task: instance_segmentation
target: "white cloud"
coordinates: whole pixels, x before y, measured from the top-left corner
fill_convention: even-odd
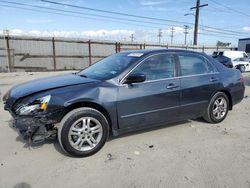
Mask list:
[[[53,37],[51,36],[57,37],[76,38],[87,38],[100,39],[104,39],[121,40],[125,38],[129,38],[129,36],[133,33],[135,33],[135,31],[122,29],[110,30],[100,29],[102,30],[96,30],[76,31],[56,31],[58,30],[53,31],[49,31],[31,30],[27,31],[18,29],[12,29],[10,30],[9,30],[11,35],[17,35],[22,36],[20,35],[28,36],[47,37]],[[3,34],[2,30],[0,33],[1,34]]]
[[[23,36],[46,37],[53,37],[72,38],[98,40],[124,41],[131,41],[131,34],[134,34],[135,40],[135,42],[153,42],[153,43],[158,41],[158,34],[159,30],[158,29],[146,30],[136,30],[120,29],[108,30],[104,29],[96,30],[70,31],[63,31],[57,30],[51,31],[31,30],[27,30],[14,29],[10,30],[10,35]],[[184,31],[185,30],[181,27],[174,27],[174,37],[175,35],[174,42],[183,41]],[[171,28],[172,27],[167,27],[169,28],[162,28],[162,43],[166,44],[170,42]],[[0,34],[4,34],[3,33],[0,29]],[[190,34],[192,31],[192,29],[190,29]]]
[[[247,26],[243,27],[243,30],[249,32],[250,32],[250,26]]]
[[[82,37],[83,36],[98,37],[113,36],[120,36],[118,35],[122,36],[120,35],[125,36],[130,36],[133,32],[134,34],[134,31],[128,30],[106,30],[102,29],[104,30],[99,30],[93,31],[95,30],[85,31],[81,32]]]
[[[150,6],[159,5],[167,3],[168,2],[163,0],[161,1],[157,1],[147,0],[143,0],[145,1],[141,1],[140,4],[143,6]]]

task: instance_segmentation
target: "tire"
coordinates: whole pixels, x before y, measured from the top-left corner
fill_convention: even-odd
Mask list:
[[[222,92],[217,92],[212,98],[210,101],[205,113],[203,117],[203,119],[209,123],[219,123],[223,121],[226,117],[228,113],[229,107],[229,100],[226,94]]]
[[[246,67],[244,65],[240,65],[240,67],[239,68],[241,73],[244,73],[246,71]]]
[[[109,125],[107,120],[104,115],[100,112],[96,110],[91,108],[84,107],[82,108],[78,108],[71,111],[65,115],[60,124],[58,131],[58,138],[60,145],[64,152],[72,156],[77,157],[86,157],[94,154],[100,150],[103,146],[108,138],[109,134]]]

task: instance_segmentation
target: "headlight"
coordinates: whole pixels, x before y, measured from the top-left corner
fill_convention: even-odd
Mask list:
[[[47,95],[47,96],[37,99],[33,102],[25,105],[23,105],[18,108],[17,107],[16,113],[20,115],[27,115],[34,112],[39,111],[44,111],[46,110],[51,97],[51,95]]]

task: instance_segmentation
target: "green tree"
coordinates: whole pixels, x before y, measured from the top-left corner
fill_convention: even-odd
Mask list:
[[[216,46],[219,47],[227,47],[231,45],[231,43],[230,43],[219,41],[218,40]]]

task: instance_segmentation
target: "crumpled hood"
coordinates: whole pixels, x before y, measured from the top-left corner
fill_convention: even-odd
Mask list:
[[[44,78],[30,81],[16,86],[12,88],[9,92],[7,103],[12,104],[18,99],[32,94],[35,93],[47,90],[63,87],[75,85],[90,83],[96,81],[96,80],[79,76],[75,74],[65,74],[67,75],[62,75]]]

